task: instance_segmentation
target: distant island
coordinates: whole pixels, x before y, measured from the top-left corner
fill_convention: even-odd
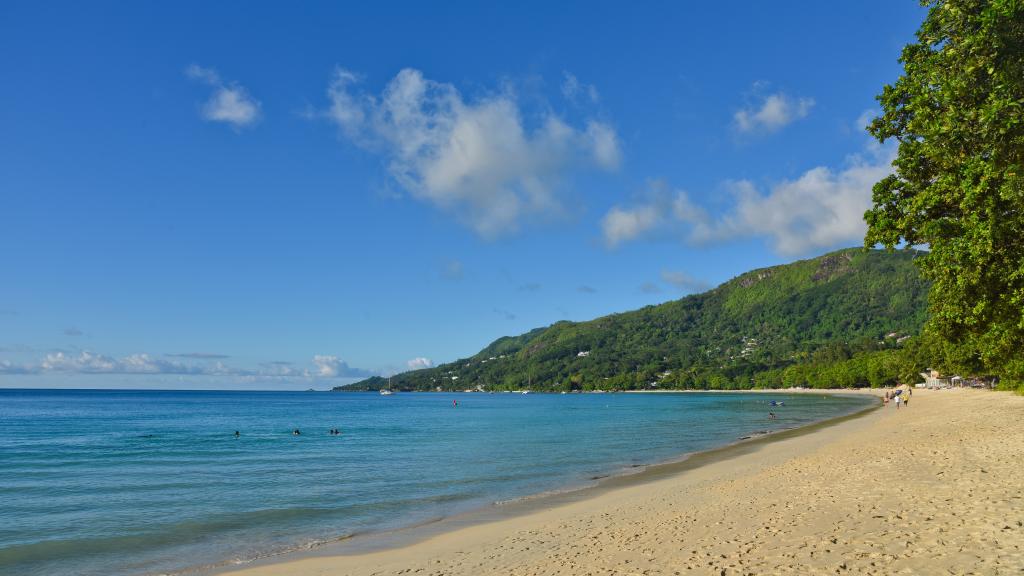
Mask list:
[[[526,390],[559,392],[661,389],[740,389],[803,386],[823,388],[890,385],[915,381],[922,367],[916,340],[927,318],[928,281],[922,278],[913,262],[917,250],[886,251],[850,248],[794,263],[749,271],[711,290],[667,303],[581,322],[564,321],[517,336],[500,338],[473,356],[431,368],[406,372],[387,379],[378,376],[333,389],[337,391],[371,391],[386,388],[407,391],[488,391]]]

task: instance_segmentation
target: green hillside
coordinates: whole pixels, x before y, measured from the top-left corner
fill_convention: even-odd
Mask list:
[[[600,390],[655,388],[741,388],[783,385],[861,385],[889,383],[897,369],[912,373],[912,367],[895,367],[897,342],[902,336],[918,334],[926,318],[928,283],[921,279],[912,261],[916,252],[865,251],[859,248],[843,250],[812,259],[748,272],[707,292],[626,313],[614,314],[585,322],[564,321],[517,336],[500,338],[472,357],[431,368],[394,375],[391,387],[404,390],[459,390],[481,388],[485,390]],[[385,379],[375,377],[337,389],[373,390],[388,386]]]

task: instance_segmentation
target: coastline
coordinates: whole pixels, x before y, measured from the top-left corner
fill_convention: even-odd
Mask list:
[[[881,402],[871,402],[844,414],[799,426],[755,433],[706,450],[684,453],[665,460],[590,478],[590,482],[525,496],[508,501],[501,501],[460,513],[394,529],[355,534],[323,541],[311,547],[278,553],[236,564],[211,566],[187,570],[183,574],[215,575],[228,574],[249,574],[249,570],[271,569],[267,574],[284,565],[313,559],[346,558],[404,550],[456,531],[472,530],[477,527],[520,519],[543,511],[582,503],[620,490],[638,487],[688,473],[707,465],[737,458],[760,450],[762,445],[815,433],[820,430],[863,417],[881,408]],[[835,396],[861,396],[880,399],[884,389],[795,389],[719,390],[649,390],[627,391],[635,394],[698,393],[748,394],[813,394]]]
[[[2,474],[15,491],[3,515],[16,523],[20,509],[34,511],[20,529],[25,543],[0,549],[0,570],[32,574],[205,574],[262,559],[294,559],[305,552],[349,554],[383,546],[396,548],[422,537],[469,523],[480,523],[578,496],[575,491],[613,475],[642,473],[648,467],[763,433],[800,427],[857,410],[871,402],[865,399],[791,395],[627,395],[579,397],[552,395],[457,398],[461,411],[449,409],[454,395],[381,399],[373,395],[320,399],[296,392],[266,397],[234,391],[204,392],[44,391],[13,394],[31,408],[4,422],[6,430],[25,428],[27,433],[5,435],[11,447],[26,446],[23,466],[16,456]],[[76,418],[63,427],[82,436],[55,436],[36,414],[49,414],[57,399]],[[58,525],[53,520],[66,512],[68,500],[85,512],[80,521]],[[318,432],[335,417],[346,426],[344,442]],[[786,401],[777,420],[768,419],[769,399]],[[132,415],[113,422],[104,418],[109,412]],[[152,470],[174,470],[173,479]],[[299,426],[305,433],[300,439],[290,432]],[[461,516],[482,509],[491,513]],[[402,530],[419,524],[422,530]]]
[[[1024,437],[1017,423],[1024,414],[1024,397],[1000,392],[955,390],[947,391],[915,391],[913,407],[896,411],[892,406],[776,434],[764,441],[734,444],[727,454],[636,482],[611,483],[584,498],[548,501],[525,514],[441,531],[398,548],[339,554],[325,550],[271,558],[217,572],[242,576],[329,574],[473,574],[496,573],[580,574],[600,572],[660,574],[688,568],[707,573],[833,573],[837,570],[882,574],[905,570],[918,573],[948,572],[1016,573],[1024,563],[1024,508],[1017,464]]]

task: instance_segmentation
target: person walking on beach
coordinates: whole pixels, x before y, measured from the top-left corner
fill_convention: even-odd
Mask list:
[[[895,404],[897,411],[900,407],[901,399],[900,395],[896,395],[898,396],[895,396]]]

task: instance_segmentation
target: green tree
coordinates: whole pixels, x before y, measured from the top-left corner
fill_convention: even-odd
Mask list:
[[[894,172],[873,187],[873,207],[864,215],[869,227],[865,246],[929,245],[929,251],[917,260],[924,276],[934,281],[930,293],[930,329],[961,348],[958,356],[973,356],[988,370],[998,372],[1013,386],[1024,386],[1024,261],[1024,21],[1024,3],[1019,0],[932,0],[922,3],[930,9],[917,34],[917,42],[907,45],[901,55],[904,73],[878,97],[884,111],[867,129],[880,141],[894,140],[899,143]]]
[[[875,355],[868,359],[866,364],[867,380],[870,387],[876,388],[888,385],[894,379],[888,368],[885,356],[879,355]]]

